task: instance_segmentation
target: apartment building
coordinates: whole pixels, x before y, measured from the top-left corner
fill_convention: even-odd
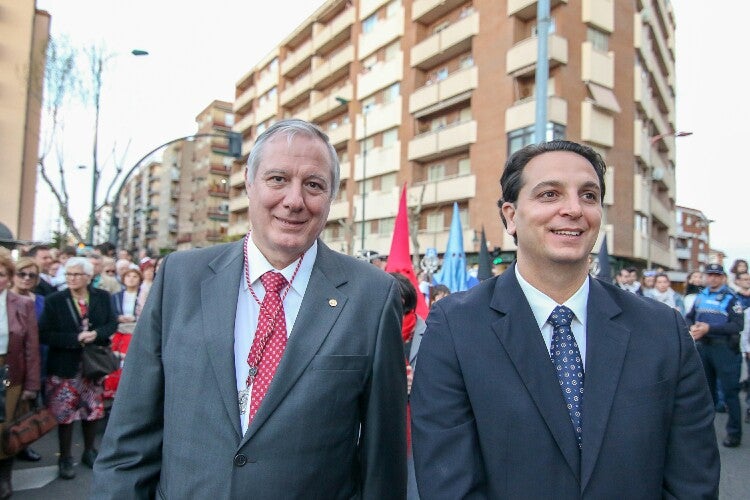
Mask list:
[[[9,244],[16,240],[31,241],[33,237],[34,209],[37,176],[36,171],[38,155],[43,79],[50,25],[50,16],[46,11],[38,10],[34,0],[16,0],[11,2],[3,2],[0,8],[0,38],[2,45],[0,52],[0,130],[0,179],[0,225],[3,229],[2,240]]]
[[[677,205],[676,210],[676,220],[677,230],[675,242],[675,255],[678,263],[674,271],[681,273],[686,277],[689,272],[696,270],[703,270],[706,264],[714,262],[711,258],[710,237],[709,231],[712,220],[708,219],[700,210]]]
[[[498,214],[499,178],[508,155],[533,141],[536,100],[541,94],[548,104],[547,139],[564,138],[588,144],[601,153],[608,165],[603,234],[607,234],[610,253],[625,262],[675,267],[675,157],[674,18],[669,1],[552,0],[548,44],[549,82],[543,93],[537,92],[534,79],[537,59],[537,1],[529,0],[328,0],[236,82],[234,131],[242,134],[245,159],[256,137],[274,121],[293,116],[313,121],[328,133],[341,161],[341,190],[333,204],[323,238],[332,248],[348,254],[365,248],[388,254],[400,190],[407,185],[412,222],[417,228],[419,253],[430,247],[445,251],[453,203],[459,206],[467,254],[478,250],[478,234],[484,226],[489,247],[511,252],[516,248],[502,227]],[[235,162],[230,176],[229,236],[244,234],[248,226],[242,162]]]

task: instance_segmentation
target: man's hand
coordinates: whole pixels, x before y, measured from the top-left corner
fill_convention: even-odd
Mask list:
[[[702,322],[695,322],[690,328],[690,334],[693,340],[698,340],[707,334],[709,330],[709,326],[708,323]]]

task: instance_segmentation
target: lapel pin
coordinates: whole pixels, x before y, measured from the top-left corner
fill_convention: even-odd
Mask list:
[[[332,298],[333,299],[329,299],[328,303],[330,307],[336,307],[337,305],[337,300]]]

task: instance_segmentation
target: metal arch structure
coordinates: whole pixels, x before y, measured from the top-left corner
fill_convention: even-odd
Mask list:
[[[241,156],[241,137],[239,133],[235,132],[229,132],[225,133],[202,133],[185,136],[170,140],[154,148],[144,155],[134,163],[121,182],[119,187],[112,201],[111,208],[111,215],[109,235],[109,242],[116,246],[118,242],[119,224],[119,218],[117,215],[117,210],[121,194],[128,180],[141,164],[152,155],[161,149],[178,142],[186,141],[190,141],[201,138],[211,137],[228,138],[230,142],[229,147],[230,156],[234,156],[236,158]]]

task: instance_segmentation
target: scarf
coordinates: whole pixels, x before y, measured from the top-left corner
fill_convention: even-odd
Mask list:
[[[403,317],[402,330],[402,339],[404,342],[408,342],[412,340],[413,335],[416,325],[416,310],[412,310],[412,311],[405,313]]]
[[[650,297],[673,308],[677,307],[677,305],[674,296],[675,292],[669,287],[665,292],[660,292],[655,288],[650,291]]]

